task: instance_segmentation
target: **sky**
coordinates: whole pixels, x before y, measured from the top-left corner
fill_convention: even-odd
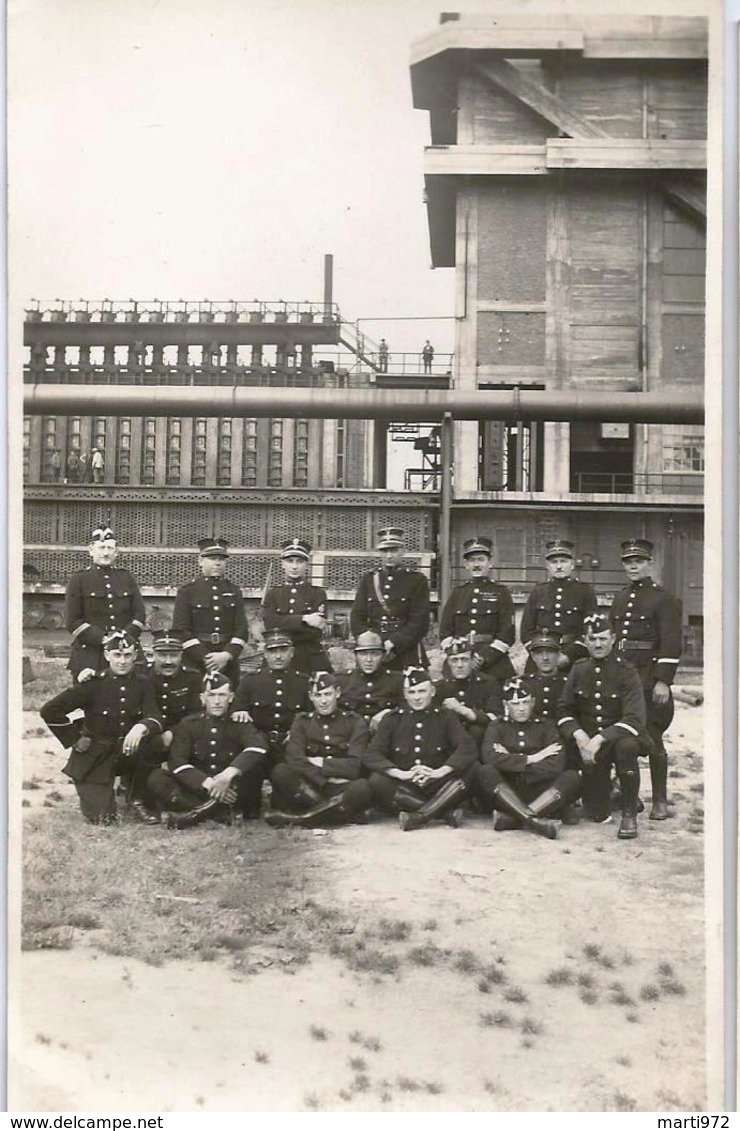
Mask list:
[[[423,148],[429,140],[428,113],[412,108],[409,65],[410,44],[438,27],[440,0],[292,0],[11,0],[8,14],[11,95],[9,133],[12,282],[19,300],[65,298],[322,299],[324,253],[334,255],[334,296],[346,319],[372,319],[361,328],[375,340],[385,335],[393,349],[416,350],[430,336],[439,350],[452,349],[453,323],[380,322],[376,319],[454,315],[453,269],[431,270],[422,170]]]

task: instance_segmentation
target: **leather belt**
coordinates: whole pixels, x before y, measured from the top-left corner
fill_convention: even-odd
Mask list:
[[[654,651],[657,645],[654,643],[642,641],[634,641],[621,639],[618,643],[618,650],[626,650],[630,649],[635,650],[645,650]]]
[[[199,635],[198,639],[204,644],[210,643],[215,645],[228,642],[228,634],[212,633],[210,634]]]

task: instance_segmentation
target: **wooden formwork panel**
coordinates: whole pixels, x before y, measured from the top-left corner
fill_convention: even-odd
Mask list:
[[[545,186],[519,183],[504,185],[480,191],[478,198],[478,299],[539,303],[545,300],[546,282],[547,218]]]

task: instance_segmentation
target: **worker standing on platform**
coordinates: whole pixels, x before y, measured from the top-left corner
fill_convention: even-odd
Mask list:
[[[389,347],[384,337],[380,341],[378,351],[378,371],[381,373],[388,373]]]
[[[235,689],[240,677],[239,658],[246,644],[248,628],[241,589],[224,576],[228,555],[228,543],[222,538],[211,537],[198,540],[201,576],[178,589],[174,606],[172,630],[183,639],[183,656],[187,665],[203,673],[221,671],[227,676]]]
[[[385,528],[378,532],[376,547],[382,563],[380,568],[365,574],[361,577],[350,613],[350,627],[355,638],[369,631],[380,634],[383,644],[385,666],[394,670],[401,670],[411,664],[427,663],[422,641],[429,627],[429,587],[426,577],[418,571],[406,568],[402,564],[405,553],[405,534],[400,528]]]
[[[431,374],[432,370],[432,364],[435,352],[431,342],[427,338],[422,349],[423,370],[424,374]]]
[[[285,579],[284,584],[268,589],[263,599],[262,614],[265,627],[268,631],[278,629],[289,634],[294,646],[293,670],[307,676],[316,671],[329,670],[331,665],[322,645],[323,632],[327,623],[326,613],[327,595],[323,588],[312,585],[308,580],[310,565],[311,544],[295,536],[283,543],[281,549],[281,564]]]
[[[611,609],[611,620],[617,636],[617,647],[621,655],[637,669],[644,691],[646,711],[646,728],[654,747],[649,753],[652,794],[651,820],[666,820],[670,815],[667,802],[667,757],[663,737],[673,719],[674,707],[671,689],[682,651],[681,606],[676,599],[652,579],[653,543],[645,539],[635,538],[621,543],[621,559],[630,583],[616,594]]]
[[[107,525],[93,529],[89,546],[91,565],[70,576],[65,595],[65,614],[66,628],[73,636],[72,648],[68,666],[75,680],[85,681],[106,668],[103,653],[103,638],[114,630],[124,630],[137,641],[144,627],[145,619],[145,607],[136,579],[129,571],[115,566],[118,550],[114,533]]]
[[[534,586],[524,607],[520,629],[521,642],[527,644],[535,634],[544,630],[560,636],[560,654],[558,666],[567,673],[575,660],[585,658],[588,654],[583,638],[583,618],[597,610],[596,593],[591,585],[573,577],[575,565],[574,542],[559,538],[545,543],[545,558],[548,580]],[[531,656],[524,671],[529,675],[536,670]]]
[[[465,541],[463,549],[464,566],[471,580],[454,589],[443,609],[440,620],[440,634],[444,650],[452,637],[468,637],[473,648],[473,661],[476,669],[503,682],[512,677],[515,672],[508,654],[515,637],[513,597],[505,586],[491,579],[493,541],[487,537],[477,536]]]

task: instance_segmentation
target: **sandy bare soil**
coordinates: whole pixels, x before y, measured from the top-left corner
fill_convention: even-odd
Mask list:
[[[483,817],[471,817],[459,831],[441,825],[405,835],[391,821],[303,836],[316,889],[325,902],[347,909],[357,938],[385,919],[405,923],[408,937],[387,947],[401,959],[397,971],[351,970],[341,956],[319,955],[290,974],[267,947],[250,953],[239,972],[215,963],[172,963],[160,968],[95,952],[82,937],[72,950],[24,952],[14,973],[10,1042],[10,1110],[208,1111],[464,1111],[701,1109],[705,1104],[704,1043],[704,918],[702,884],[701,709],[678,704],[670,739],[673,820],[658,824],[641,817],[638,841],[617,842],[617,823],[566,828],[556,843],[523,832],[495,833]],[[73,812],[76,802],[51,736],[31,733],[40,723],[29,713],[24,746],[25,809],[38,810],[53,790]],[[649,800],[649,773],[643,769],[643,795]]]

